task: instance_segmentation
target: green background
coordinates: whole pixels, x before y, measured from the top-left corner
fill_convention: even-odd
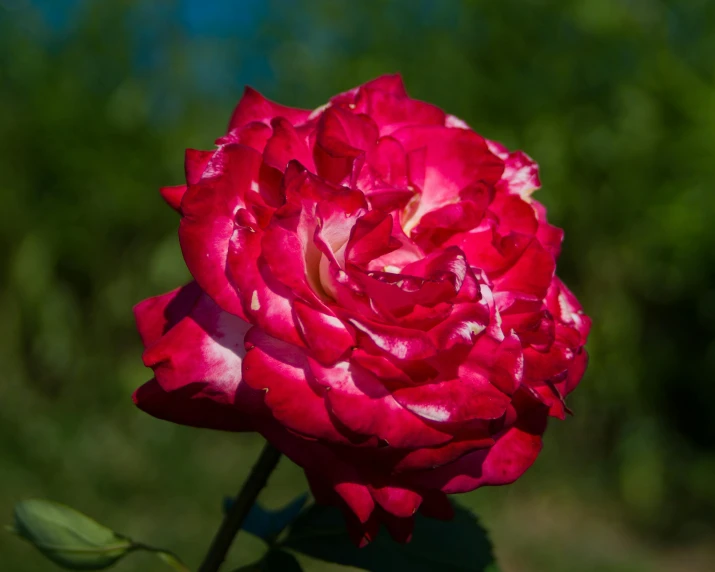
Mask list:
[[[559,271],[594,320],[589,373],[569,402],[576,416],[550,425],[543,455],[521,480],[510,487],[480,490],[463,497],[491,532],[504,572],[702,572],[715,569],[715,48],[715,2],[646,0],[280,1],[232,3],[237,12],[251,4],[254,14],[235,29],[227,24],[213,33],[191,31],[176,2],[88,1],[69,11],[62,32],[31,2],[0,0],[0,515],[9,522],[13,503],[27,497],[47,497],[70,504],[124,533],[176,551],[195,567],[219,522],[222,495],[236,491],[261,447],[256,437],[186,429],[153,419],[132,408],[130,392],[147,378],[131,313],[133,303],[181,284],[187,277],[176,239],[177,216],[159,199],[158,186],[182,182],[184,147],[208,148],[223,131],[246,77],[266,95],[287,104],[314,108],[332,95],[385,72],[401,71],[410,93],[465,119],[481,134],[527,152],[540,163],[543,187],[537,196],[566,235]],[[16,572],[53,569],[34,550],[7,535],[0,534],[0,569]],[[307,486],[299,470],[283,460],[263,499],[269,507],[285,502]],[[159,569],[151,557],[138,555],[117,566],[118,571]],[[242,534],[230,559],[243,563],[259,544]]]

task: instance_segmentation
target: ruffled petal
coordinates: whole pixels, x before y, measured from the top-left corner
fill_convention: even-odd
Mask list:
[[[400,74],[386,74],[372,80],[362,85],[339,94],[331,98],[330,103],[334,105],[342,104],[347,105],[354,104],[357,96],[361,89],[369,89],[381,91],[400,97],[407,97],[407,92]]]
[[[341,362],[329,367],[324,367],[311,360],[311,366],[317,383],[329,389],[325,396],[328,407],[338,420],[351,430],[358,434],[377,437],[392,447],[401,448],[411,448],[437,445],[451,440],[452,436],[448,433],[440,431],[428,425],[422,420],[402,407],[380,381],[366,370],[349,362]]]
[[[393,470],[397,473],[433,469],[447,464],[452,462],[466,454],[481,449],[486,449],[494,445],[494,439],[488,435],[484,437],[472,439],[454,440],[442,445],[431,447],[425,447],[412,450],[407,453],[394,465]]]
[[[478,419],[496,419],[504,415],[511,401],[509,396],[499,391],[488,379],[476,374],[468,377],[410,387],[401,388],[394,391],[395,400],[408,410],[426,420],[439,423],[461,423]]]
[[[218,402],[229,404],[235,403],[236,394],[242,381],[241,368],[245,355],[244,338],[251,325],[240,318],[222,311],[207,295],[202,294],[188,314],[156,341],[148,347],[143,356],[145,365],[154,369],[157,381],[165,390],[170,391],[192,384],[198,384],[201,388],[200,395],[210,397]]]
[[[422,502],[422,496],[416,491],[401,487],[388,485],[383,487],[370,487],[370,491],[375,501],[387,512],[396,517],[403,519],[411,518],[416,513]]]
[[[472,452],[447,465],[423,472],[416,472],[410,475],[410,481],[417,485],[440,490],[449,494],[467,492],[486,485],[502,485],[510,483],[519,478],[535,461],[542,447],[542,434],[546,427],[547,411],[543,406],[531,405],[528,410],[520,412],[516,423],[501,434],[492,447]]]
[[[577,299],[560,279],[556,278],[550,286],[547,298],[547,306],[549,310],[560,323],[571,327],[578,331],[580,337],[581,345],[585,344],[591,327],[591,321],[589,317],[585,315],[581,306]]]
[[[406,127],[398,130],[392,136],[401,143],[413,163],[418,160],[420,164],[411,166],[411,170],[424,169],[424,175],[410,176],[418,183],[422,190],[417,207],[402,224],[408,231],[415,227],[426,213],[456,201],[462,189],[481,181],[487,184],[495,184],[501,177],[504,167],[503,162],[488,150],[485,140],[472,131],[433,126],[425,127]],[[419,157],[410,153],[418,150],[422,153]]]
[[[296,300],[293,307],[296,314],[297,322],[302,336],[310,352],[310,355],[323,364],[334,364],[355,345],[355,337],[352,330],[329,309],[317,310],[300,300]]]
[[[370,148],[367,153],[367,161],[369,165],[384,184],[397,189],[406,188],[409,184],[407,176],[407,157],[404,149],[400,143],[395,139],[391,137],[383,136],[377,142],[375,146]]]
[[[247,86],[243,95],[232,115],[229,125],[229,130],[239,128],[251,122],[260,122],[269,123],[274,117],[283,117],[294,125],[302,123],[306,121],[310,115],[311,111],[284,106],[271,101],[262,96],[259,92]]]
[[[265,391],[265,402],[276,419],[283,425],[296,432],[313,438],[324,439],[331,442],[348,442],[347,438],[338,430],[330,418],[323,397],[319,394],[320,386],[313,388],[308,379],[312,376],[306,355],[301,349],[271,337],[259,328],[254,327],[249,332],[245,340],[247,351],[243,364],[243,378],[253,389]]]
[[[137,317],[149,345],[143,356],[145,364],[155,370],[155,378],[137,390],[133,398],[138,407],[154,416],[174,422],[193,426],[235,431],[253,430],[257,418],[266,415],[261,395],[242,382],[241,363],[245,354],[243,346],[244,336],[250,325],[238,318],[221,310],[209,297],[197,290],[193,283],[182,289],[146,302],[137,308]],[[162,319],[166,321],[161,335],[158,327]]]
[[[166,391],[154,378],[137,389],[133,395],[133,401],[138,408],[156,418],[187,426],[235,432],[256,431],[256,417],[266,414],[260,408],[256,408],[251,415],[245,415],[237,412],[235,408],[219,403],[208,397],[199,395],[201,390],[199,385],[190,384],[175,390]],[[241,393],[247,391],[242,388]]]
[[[555,269],[555,262],[552,255],[534,238],[529,244],[516,261],[508,270],[499,276],[493,278],[495,290],[505,291],[528,295],[541,299],[545,297],[554,275]]]
[[[538,165],[526,154],[520,151],[512,153],[500,153],[504,159],[505,167],[502,179],[498,186],[509,193],[513,193],[527,200],[533,192],[541,187],[538,170]],[[491,149],[493,147],[493,143],[489,141]]]
[[[235,232],[254,232],[254,230],[238,223],[236,217],[240,209],[245,207],[244,196],[253,186],[257,186],[261,156],[254,150],[245,146],[234,145],[219,149],[210,162],[200,182],[190,187],[182,202],[183,217],[180,224],[179,237],[183,255],[190,272],[205,292],[227,311],[245,318],[240,295],[232,278],[228,264],[228,257],[231,240]]]
[[[180,321],[190,313],[202,293],[196,282],[192,282],[184,286],[162,295],[150,298],[141,302],[134,307],[134,314],[140,336],[145,347],[152,345]]]
[[[468,200],[444,206],[429,212],[422,216],[418,225],[412,231],[411,236],[424,250],[429,251],[438,247],[455,234],[476,228],[480,223],[484,215],[485,207],[473,201]]]
[[[401,247],[401,243],[393,237],[393,219],[391,215],[376,211],[371,211],[357,219],[350,232],[345,253],[346,262],[361,266],[366,264],[377,258],[393,251]]]
[[[264,157],[266,164],[282,172],[286,169],[287,165],[290,161],[295,160],[311,171],[315,171],[315,166],[307,143],[298,133],[291,123],[286,119],[282,117],[276,117],[271,123],[273,129],[273,133],[265,146]]]
[[[405,126],[412,125],[444,125],[445,113],[434,105],[406,97],[401,94],[364,86],[358,91],[354,104],[356,113],[365,113],[375,121],[379,128],[381,135],[388,135]]]
[[[226,134],[215,141],[216,145],[222,146],[232,144],[238,144],[252,148],[259,152],[263,152],[267,142],[272,133],[271,127],[264,122],[254,121],[230,130]]]
[[[207,151],[191,149],[187,149],[185,153],[185,172],[186,182],[190,185],[196,184],[200,181],[210,162],[214,155],[215,151]]]
[[[187,190],[187,185],[179,185],[177,186],[169,186],[160,188],[160,193],[165,202],[175,210],[181,214],[181,202]]]
[[[345,184],[352,187],[356,184],[365,160],[365,154],[376,145],[378,137],[378,129],[374,122],[367,116],[363,115],[357,116],[339,107],[331,107],[324,112],[319,121],[316,132],[317,136],[313,156],[316,168],[316,173],[321,177],[334,184]]]
[[[415,330],[371,322],[352,316],[348,321],[357,329],[359,345],[371,353],[378,352],[383,352],[399,360],[419,360],[434,356],[437,350],[430,339],[425,333]]]

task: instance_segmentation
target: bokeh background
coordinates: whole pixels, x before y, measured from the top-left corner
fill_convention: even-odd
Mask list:
[[[715,74],[715,3],[710,0],[393,0],[214,0],[0,0],[0,520],[10,521],[12,504],[25,497],[47,497],[71,504],[120,531],[179,552],[195,567],[220,520],[221,495],[235,493],[261,447],[254,437],[193,430],[154,420],[132,408],[130,392],[150,375],[142,365],[130,307],[142,298],[172,289],[187,278],[176,239],[177,217],[158,197],[158,186],[182,183],[184,147],[209,148],[223,130],[245,83],[286,104],[313,108],[334,94],[385,72],[401,71],[412,95],[437,104],[464,119],[486,136],[527,152],[540,162],[543,186],[537,197],[548,206],[551,221],[567,230],[559,271],[594,318],[590,370],[570,402],[576,416],[550,426],[543,456],[515,486],[474,492],[460,499],[476,511],[492,534],[504,572],[703,572],[715,569]],[[0,533],[0,568],[9,572],[53,570],[31,547]],[[283,460],[262,500],[273,507],[306,488],[300,472]],[[117,566],[117,571],[150,571],[161,566],[138,554]],[[231,555],[232,564],[244,563],[258,545],[242,534]]]

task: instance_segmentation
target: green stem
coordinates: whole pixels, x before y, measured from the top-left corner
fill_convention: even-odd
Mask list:
[[[226,514],[222,523],[216,534],[201,566],[198,572],[218,572],[234,539],[260,492],[265,486],[269,476],[275,468],[280,457],[281,453],[267,442],[259,458],[242,488],[236,497],[234,503]]]

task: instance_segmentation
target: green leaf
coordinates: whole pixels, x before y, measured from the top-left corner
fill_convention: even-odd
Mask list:
[[[268,510],[262,507],[257,503],[254,504],[243,524],[242,528],[248,532],[257,536],[269,542],[276,537],[289,525],[296,519],[308,499],[308,494],[303,494],[281,509],[275,510]]]
[[[134,549],[131,540],[114,532],[74,509],[61,504],[44,500],[34,499],[21,502],[15,506],[14,517],[14,532],[34,545],[48,558],[60,566],[75,570],[100,570],[108,567]]]
[[[190,572],[189,568],[174,554],[170,552],[158,549],[149,548],[145,548],[145,549],[155,553],[160,560],[161,560],[178,572]]]
[[[282,545],[312,557],[326,561],[365,569],[374,572],[390,572],[396,570],[409,570],[413,572],[430,572],[436,570],[443,572],[499,572],[494,559],[491,544],[484,529],[480,526],[476,518],[470,511],[455,505],[455,518],[447,523],[417,515],[412,542],[400,545],[383,532],[370,545],[361,549],[356,548],[347,534],[341,513],[336,508],[313,505],[297,519]]]

